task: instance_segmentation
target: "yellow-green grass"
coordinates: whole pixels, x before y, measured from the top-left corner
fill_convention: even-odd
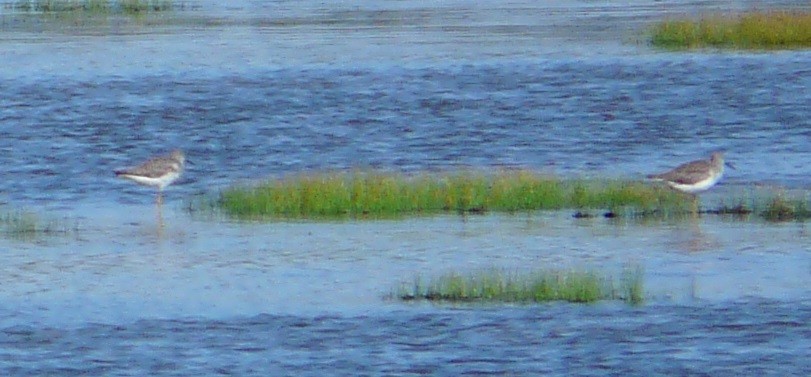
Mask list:
[[[667,213],[682,213],[688,211],[691,203],[689,198],[665,187],[636,181],[618,180],[561,179],[528,171],[506,171],[491,173],[466,171],[457,173],[435,174],[424,173],[413,175],[377,172],[330,172],[297,175],[248,186],[242,185],[224,189],[213,203],[231,218],[252,219],[268,217],[297,218],[377,218],[454,213],[510,212],[567,209],[604,209],[623,215],[630,215],[654,212]]]
[[[562,301],[580,303],[588,303],[604,300],[622,300],[632,304],[641,304],[644,300],[643,275],[641,268],[627,270],[619,280],[594,271],[560,270],[545,270],[522,273],[490,270],[465,275],[454,272],[448,273],[427,281],[420,277],[416,277],[413,284],[401,286],[395,296],[403,301],[420,300],[451,302],[491,302],[514,303],[533,303],[555,301]]]
[[[658,47],[674,49],[709,48],[740,49],[795,49],[811,47],[811,11],[753,11],[737,15],[709,15],[697,20],[684,19],[663,21],[653,26],[651,32],[651,44]]]

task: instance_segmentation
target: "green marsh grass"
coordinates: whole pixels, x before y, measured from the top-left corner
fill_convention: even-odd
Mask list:
[[[394,296],[403,301],[420,300],[463,303],[470,302],[533,303],[556,301],[580,303],[590,303],[603,300],[621,300],[635,305],[644,302],[643,272],[639,267],[625,271],[621,279],[615,279],[594,271],[558,270],[547,270],[521,273],[498,270],[488,270],[464,275],[459,273],[451,272],[427,281],[418,276],[412,284],[401,286]]]
[[[527,171],[508,171],[489,173],[467,171],[444,174],[422,174],[410,175],[376,172],[334,172],[297,175],[249,186],[235,186],[222,191],[214,204],[228,216],[240,219],[253,219],[269,217],[294,218],[380,218],[448,213],[516,212],[523,211],[570,209],[602,209],[628,216],[650,213],[681,213],[689,211],[690,201],[683,195],[662,186],[633,181],[615,180],[564,180]]]
[[[708,48],[741,49],[794,49],[811,47],[811,11],[754,11],[738,15],[718,15],[706,16],[698,20],[669,20],[658,23],[651,30],[651,44],[657,47],[673,49]]]

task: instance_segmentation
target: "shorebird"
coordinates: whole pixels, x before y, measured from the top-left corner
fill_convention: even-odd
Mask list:
[[[698,160],[685,163],[669,171],[662,173],[649,175],[648,178],[657,181],[663,181],[671,187],[679,191],[694,195],[707,190],[712,187],[722,178],[725,164],[734,170],[734,165],[724,161],[723,152],[715,152],[706,160]]]
[[[132,168],[119,170],[115,171],[116,176],[125,178],[146,186],[156,187],[158,189],[157,200],[159,206],[162,202],[162,192],[164,188],[171,184],[179,178],[183,170],[185,163],[185,154],[180,150],[175,150],[167,155],[158,156],[148,160],[140,165]]]

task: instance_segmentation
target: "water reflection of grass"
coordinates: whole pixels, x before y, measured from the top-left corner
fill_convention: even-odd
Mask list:
[[[76,224],[66,220],[50,219],[43,219],[32,213],[20,211],[13,211],[0,214],[0,233],[11,239],[22,240],[31,240],[46,236],[71,234],[76,232],[78,228]]]
[[[511,302],[523,303],[557,301],[584,303],[594,302],[602,300],[622,300],[632,304],[640,304],[644,301],[643,274],[641,268],[635,268],[626,271],[619,280],[591,271],[538,271],[520,274],[496,270],[490,270],[464,275],[457,273],[449,273],[425,282],[421,277],[416,277],[413,284],[401,287],[395,295],[399,299],[407,301],[419,299],[433,301],[458,302]]]
[[[222,191],[219,199],[213,203],[231,217],[246,219],[268,217],[303,218],[343,217],[356,218],[379,218],[452,212],[459,213],[509,212],[571,208],[578,209],[603,209],[622,215],[632,215],[636,213],[683,213],[689,210],[690,202],[686,197],[667,188],[635,181],[611,180],[560,179],[527,171],[504,171],[499,173],[463,172],[444,174],[420,174],[408,176],[400,174],[373,172],[335,173],[321,173],[295,176],[266,182],[255,186],[236,186]]]
[[[805,48],[811,47],[811,12],[803,11],[773,11],[767,12],[755,11],[736,16],[725,16],[719,15],[707,16],[699,20],[670,20],[659,23],[652,28],[651,43],[658,47],[679,49],[684,48],[702,48],[706,47],[742,49],[772,49]]]

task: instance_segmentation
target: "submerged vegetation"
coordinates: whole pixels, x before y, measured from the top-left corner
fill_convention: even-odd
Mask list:
[[[134,14],[146,12],[160,12],[173,10],[175,7],[173,0],[20,0],[6,5],[17,12],[26,12],[49,13],[79,12],[97,14],[117,13],[130,14]]]
[[[588,303],[603,300],[622,300],[632,304],[640,304],[644,301],[643,276],[642,268],[637,268],[626,270],[621,278],[616,279],[591,271],[561,271],[555,270],[524,273],[514,273],[497,270],[491,270],[465,275],[457,273],[449,273],[425,282],[418,276],[411,285],[404,285],[394,294],[397,298],[407,301],[419,299],[433,301],[456,302],[490,302],[523,303],[558,301],[581,303]]]
[[[653,27],[651,33],[651,43],[657,47],[677,49],[702,48],[761,49],[791,49],[811,47],[811,11],[755,11],[737,15],[718,15],[706,16],[698,20],[670,20],[661,22]]]
[[[688,198],[665,187],[650,185],[641,182],[617,180],[590,180],[580,179],[564,180],[527,171],[505,171],[492,174],[469,172],[442,174],[419,174],[411,176],[377,172],[325,173],[293,176],[285,179],[268,181],[252,187],[238,186],[224,190],[214,204],[230,217],[247,219],[267,217],[300,218],[357,218],[370,217],[374,218],[445,213],[482,213],[490,211],[509,212],[538,210],[579,209],[605,209],[617,214],[630,215],[656,211],[679,213],[689,210],[690,202]]]

